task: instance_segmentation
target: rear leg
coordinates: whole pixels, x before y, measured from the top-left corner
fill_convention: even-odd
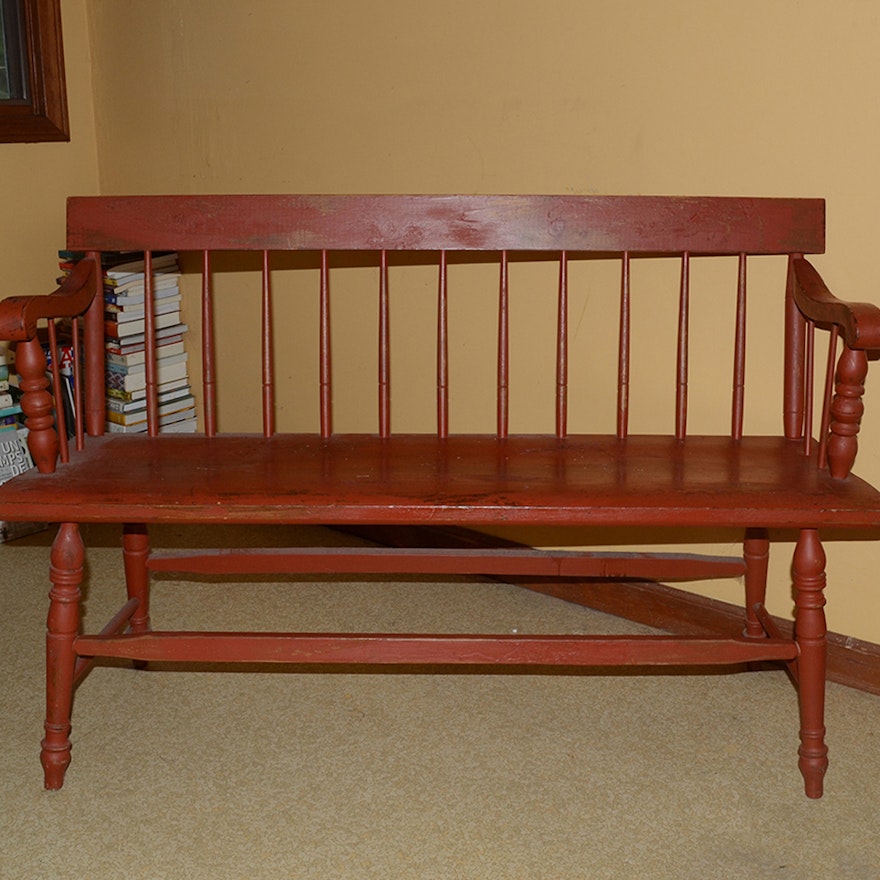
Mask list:
[[[752,528],[747,530],[744,542],[746,616],[744,635],[749,638],[763,638],[766,634],[756,612],[756,606],[764,606],[766,599],[766,593],[770,543],[768,531],[762,528]]]
[[[148,531],[146,525],[141,523],[129,523],[124,525],[122,542],[123,548],[123,559],[128,599],[138,599],[138,606],[129,623],[129,631],[133,633],[149,632],[151,628],[150,617],[150,582],[147,561],[150,552]],[[146,668],[146,662],[136,661],[134,665],[138,668]]]

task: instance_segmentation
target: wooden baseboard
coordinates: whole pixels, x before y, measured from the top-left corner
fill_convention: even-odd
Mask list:
[[[663,584],[587,581],[579,582],[505,578],[505,582],[512,582],[525,588],[675,634],[733,635],[743,629],[743,611],[740,606],[701,596]],[[442,527],[349,527],[341,530],[387,546],[477,548],[520,545],[467,529]],[[828,680],[871,693],[880,694],[880,646],[835,633],[828,633]],[[790,636],[793,628],[791,620],[773,617],[783,635]]]

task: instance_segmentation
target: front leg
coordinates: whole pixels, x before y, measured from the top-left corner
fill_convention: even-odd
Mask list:
[[[44,784],[47,789],[61,789],[66,770],[70,762],[71,744],[69,737],[76,661],[74,643],[79,631],[80,617],[80,586],[83,575],[84,548],[77,524],[65,523],[60,526],[52,547],[50,577],[52,585],[47,623],[47,664],[45,737],[42,742],[41,760],[44,770]]]
[[[824,610],[825,600],[823,592],[826,583],[825,568],[825,555],[816,529],[801,529],[795,552],[793,566],[793,580],[795,592],[795,637],[799,651],[797,663],[800,715],[801,725],[800,729],[799,766],[805,782],[805,790],[808,797],[819,798],[823,792],[823,778],[828,767],[827,748],[825,741],[824,711],[826,666],[826,626]]]

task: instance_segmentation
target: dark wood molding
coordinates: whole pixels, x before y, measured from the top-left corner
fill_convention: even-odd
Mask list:
[[[60,0],[22,0],[21,36],[26,47],[28,90],[24,100],[0,100],[0,142],[41,142],[70,140],[62,35]]]
[[[587,581],[582,582],[529,579],[513,579],[505,577],[505,581],[534,591],[675,634],[706,635],[729,635],[742,630],[744,610],[737,605],[706,597],[662,584]],[[880,645],[835,633],[828,633],[827,679],[869,693],[880,694]],[[461,547],[518,546],[513,543],[468,529],[435,527],[346,527],[343,531],[382,544],[405,547]],[[790,620],[774,617],[774,621],[784,636],[791,636],[793,625]]]

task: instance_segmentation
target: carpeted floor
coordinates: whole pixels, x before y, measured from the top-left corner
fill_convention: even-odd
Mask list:
[[[805,799],[796,765],[797,715],[794,691],[783,672],[699,676],[665,675],[293,674],[278,672],[137,672],[122,668],[97,668],[77,693],[73,761],[61,792],[44,792],[37,755],[42,723],[42,663],[49,534],[0,545],[0,606],[5,623],[0,696],[0,878],[35,880],[290,878],[608,878],[875,880],[880,876],[880,698],[831,684],[826,715],[832,763],[821,802]],[[344,629],[599,632],[642,631],[633,625],[506,585],[424,580],[406,584],[328,579],[281,584],[257,580],[243,585],[160,581],[155,588],[154,621],[183,628]],[[88,531],[87,624],[96,630],[121,602],[116,534],[94,527]],[[295,534],[298,543],[343,541],[331,531],[304,530]],[[179,545],[183,535],[166,529],[156,533],[156,544]],[[203,529],[188,540],[213,544],[229,538]],[[290,542],[280,529],[267,534],[271,542]]]

